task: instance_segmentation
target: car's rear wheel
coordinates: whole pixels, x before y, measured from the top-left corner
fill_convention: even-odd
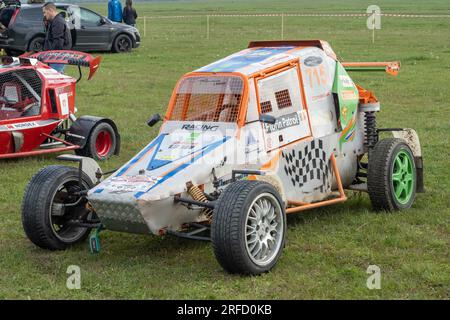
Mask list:
[[[241,180],[233,183],[224,190],[217,201],[213,215],[211,230],[212,243],[217,260],[225,270],[231,273],[251,274],[255,275],[270,271],[276,264],[283,250],[286,230],[286,217],[284,205],[278,192],[271,184],[260,181]]]
[[[90,157],[96,160],[106,160],[116,152],[117,144],[117,139],[115,131],[109,123],[105,122],[101,122],[92,130],[85,146],[81,149],[75,151],[78,155]]]
[[[395,138],[390,138],[379,141],[371,152],[369,157],[368,178],[368,191],[372,205],[376,210],[393,211],[407,209],[411,207],[414,201],[416,193],[416,180],[417,182],[416,168],[413,154],[410,148],[404,140]]]
[[[122,34],[118,36],[117,36],[113,44],[113,51],[117,53],[121,53],[130,52],[132,48],[132,44],[133,44],[131,39],[128,35]]]
[[[35,37],[30,41],[28,49],[33,52],[40,52],[44,50],[44,38],[40,37]]]
[[[22,206],[22,222],[24,230],[28,238],[36,245],[42,248],[50,250],[63,250],[72,245],[82,241],[89,235],[90,229],[78,226],[72,222],[86,218],[90,213],[86,207],[86,201],[80,196],[80,191],[91,189],[94,185],[90,178],[83,173],[81,186],[79,183],[79,173],[76,168],[64,166],[50,166],[41,170],[32,178],[25,191]]]

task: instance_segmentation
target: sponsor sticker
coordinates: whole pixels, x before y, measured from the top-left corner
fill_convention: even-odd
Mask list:
[[[194,149],[197,145],[197,143],[195,143],[188,141],[176,141],[167,148],[173,150],[184,149]]]
[[[267,133],[270,133],[278,131],[283,130],[290,127],[300,125],[301,121],[301,117],[298,112],[288,114],[284,115],[277,118],[275,123],[273,124],[269,124],[265,123],[264,126]]]
[[[9,129],[25,129],[37,127],[39,125],[35,122],[24,122],[26,123],[10,124],[5,126]]]
[[[343,86],[349,88],[349,87],[353,88],[354,85],[352,80],[351,79],[348,75],[339,75],[339,78]]]
[[[321,57],[317,56],[311,56],[307,58],[303,61],[303,64],[308,67],[318,66],[319,65],[323,62],[323,59]]]
[[[59,95],[59,98],[61,110],[62,115],[68,115],[69,113],[68,93],[64,93]]]
[[[353,100],[357,99],[357,97],[354,90],[342,90],[341,93],[342,99],[345,100]]]
[[[149,188],[155,184],[162,179],[161,177],[141,175],[137,176],[114,177],[104,183],[104,189],[112,193],[126,193],[145,192]]]
[[[201,124],[195,125],[197,124],[184,124],[181,128],[182,130],[199,131],[217,131],[219,127],[218,125]]]

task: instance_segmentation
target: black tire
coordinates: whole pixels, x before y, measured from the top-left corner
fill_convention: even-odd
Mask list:
[[[129,36],[124,34],[119,34],[114,41],[113,46],[112,45],[113,52],[120,53],[130,52],[132,48],[133,44],[132,40]]]
[[[74,244],[84,241],[89,234],[90,229],[73,226],[66,223],[69,220],[78,218],[86,213],[85,203],[81,202],[75,206],[66,207],[63,209],[57,204],[66,203],[77,203],[77,197],[67,195],[71,192],[80,191],[78,184],[78,171],[76,168],[64,166],[48,166],[37,173],[30,181],[25,191],[22,206],[22,222],[24,230],[28,238],[36,245],[44,249],[53,250],[63,250]],[[88,176],[83,173],[82,177],[83,183],[83,189],[91,189],[94,185]],[[55,225],[59,225],[57,229]]]
[[[43,51],[44,47],[44,43],[45,39],[41,37],[34,37],[30,42],[28,48],[29,51],[35,52],[39,52]]]
[[[414,201],[416,193],[416,184],[417,179],[413,153],[404,140],[395,138],[388,138],[380,141],[376,144],[373,150],[369,152],[368,173],[367,183],[368,185],[368,191],[372,205],[375,210],[393,211],[407,209],[411,207]],[[394,169],[396,169],[395,162],[399,154],[408,156],[410,160],[410,168],[412,176],[411,186],[411,191],[408,192],[405,186],[405,200],[401,202],[395,194],[396,187],[399,182],[394,180]]]
[[[270,271],[276,264],[282,252],[284,245],[286,230],[286,218],[285,207],[277,190],[271,184],[261,181],[241,180],[230,184],[221,194],[215,206],[211,228],[211,236],[213,248],[216,258],[222,267],[227,271],[231,273],[248,274],[255,275]],[[248,248],[252,243],[261,245],[258,239],[262,240],[267,235],[272,236],[272,231],[268,232],[258,224],[257,219],[255,228],[247,226],[249,221],[252,210],[261,199],[266,200],[274,204],[274,213],[276,213],[276,221],[281,224],[275,234],[278,240],[271,243],[275,244],[273,252],[268,252],[267,261],[254,261],[258,258],[253,255],[253,249]],[[256,240],[251,242],[253,234]],[[247,234],[249,229],[252,235]],[[259,232],[266,233],[260,236]],[[264,217],[259,221],[264,222]],[[268,241],[266,237],[264,241]]]
[[[102,161],[107,159],[113,155],[116,151],[117,145],[117,139],[115,131],[113,127],[109,123],[105,122],[101,122],[91,131],[85,146],[81,149],[75,150],[75,154],[83,156],[90,157],[96,160]],[[109,143],[106,141],[109,140],[105,138],[105,143],[103,144],[102,143],[98,144],[98,140],[101,140],[101,135],[108,135],[110,139]],[[100,145],[104,145],[104,150]],[[105,145],[109,145],[109,147]]]

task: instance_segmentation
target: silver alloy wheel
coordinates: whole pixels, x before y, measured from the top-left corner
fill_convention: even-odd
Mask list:
[[[259,266],[264,266],[270,264],[277,255],[281,247],[283,238],[284,226],[283,212],[277,199],[271,193],[262,193],[253,201],[247,214],[246,219],[245,242],[248,255],[253,262]]]

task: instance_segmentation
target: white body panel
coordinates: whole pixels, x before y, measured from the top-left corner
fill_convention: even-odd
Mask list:
[[[178,230],[185,223],[205,220],[200,209],[190,210],[185,206],[173,201],[174,195],[188,197],[186,185],[187,181],[202,186],[205,193],[219,191],[231,182],[232,169],[256,169],[265,172],[274,183],[282,184],[279,189],[285,201],[291,200],[308,202],[321,200],[331,195],[336,186],[335,177],[331,169],[330,158],[334,153],[344,186],[350,185],[356,176],[356,157],[364,153],[364,137],[362,121],[358,118],[351,141],[341,144],[332,92],[336,61],[319,48],[313,47],[303,48],[284,47],[280,48],[257,48],[247,49],[198,70],[200,72],[237,72],[250,77],[248,81],[248,98],[241,106],[247,108],[245,126],[239,127],[237,123],[215,122],[165,121],[159,135],[137,155],[114,174],[90,191],[88,197],[100,218],[107,228],[115,230],[158,234],[164,229]],[[296,66],[279,76],[259,78],[253,74],[289,61],[300,61],[300,71]],[[259,123],[258,105],[263,101],[270,101],[272,112],[277,119],[276,125]],[[289,90],[289,102],[287,107],[279,108],[288,98],[279,94]],[[277,82],[277,77],[286,79]]]

